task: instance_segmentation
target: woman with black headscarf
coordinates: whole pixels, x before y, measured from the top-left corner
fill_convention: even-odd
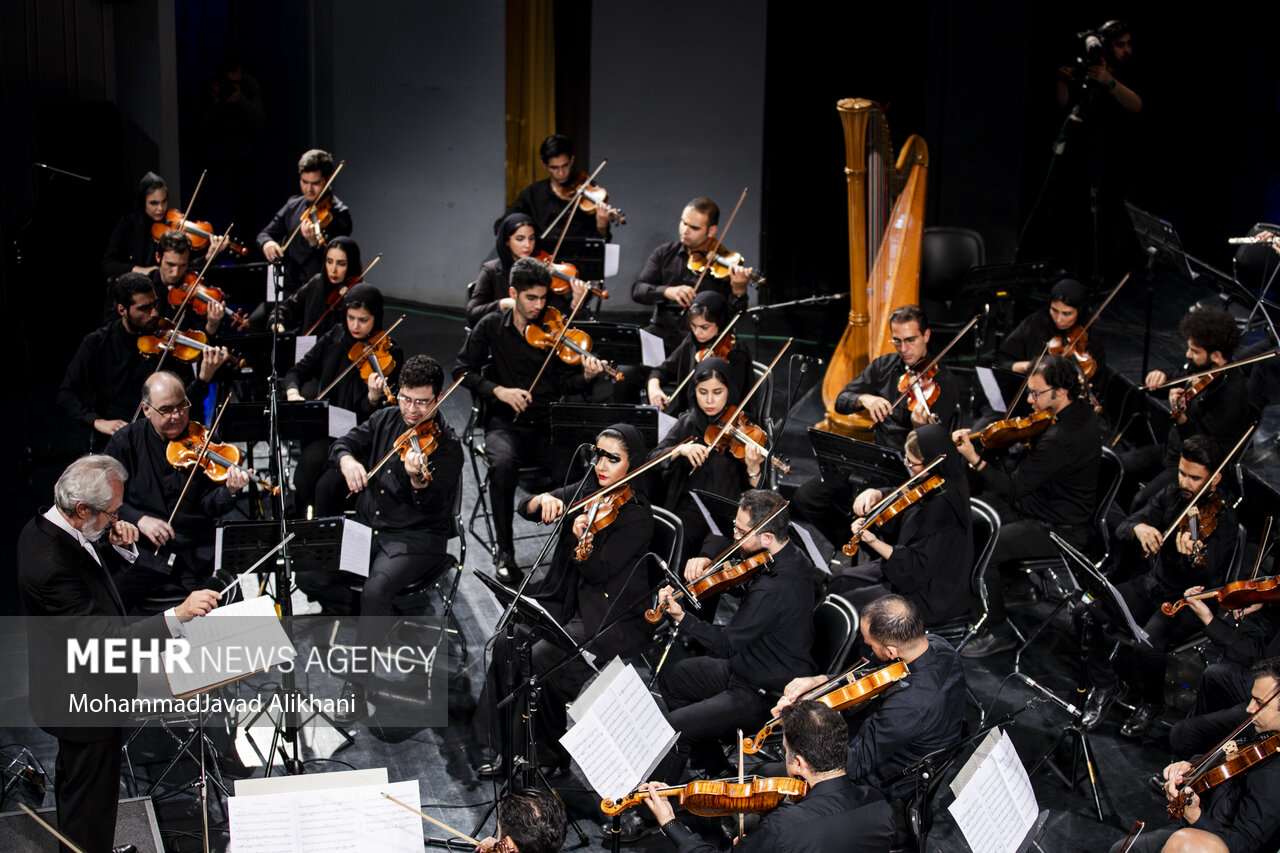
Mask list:
[[[339,376],[351,364],[347,355],[354,344],[374,338],[384,328],[384,305],[382,293],[371,284],[354,285],[348,292],[341,310],[344,321],[321,336],[310,351],[288,371],[284,379],[286,398],[292,402],[313,398]],[[296,515],[304,517],[306,506],[315,505],[318,515],[327,515],[340,509],[341,495],[337,496],[338,506],[331,505],[332,496],[326,495],[323,502],[317,502],[316,484],[325,469],[330,440],[318,439],[304,446],[294,478]],[[376,371],[362,379],[359,366],[350,369],[325,398],[333,405],[355,412],[358,423],[363,423],[385,400],[383,381]],[[392,341],[390,353],[396,365],[387,373],[386,384],[395,389],[400,366],[404,361],[404,351]]]
[[[662,386],[674,387],[694,368],[699,349],[711,347],[731,320],[728,302],[720,293],[708,290],[697,293],[687,312],[689,332],[660,365],[651,371],[648,382],[648,400],[661,410],[675,416],[685,409],[688,397],[668,397]],[[732,384],[740,397],[747,393],[753,380],[751,354],[742,338],[735,337],[726,359],[731,369]]]
[[[510,271],[515,261],[533,255],[537,238],[532,218],[522,213],[515,213],[506,217],[499,226],[495,246],[497,257],[483,263],[466,307],[467,324],[473,327],[483,317],[492,312],[513,307],[514,301],[509,294]],[[567,294],[548,293],[548,303],[567,316],[574,306],[587,292],[584,284],[573,285],[573,299]]]
[[[1068,278],[1061,278],[1051,289],[1049,306],[1026,317],[1002,341],[995,355],[995,362],[1020,374],[1027,374],[1052,337],[1068,332],[1076,326],[1088,321],[1088,290],[1081,282]],[[1088,352],[1098,363],[1100,369],[1103,365],[1104,355],[1099,339],[1090,338]]]
[[[302,334],[323,335],[334,327],[344,322],[341,305],[330,308],[328,300],[331,293],[337,294],[344,285],[350,288],[364,269],[358,244],[349,236],[339,236],[329,240],[324,255],[324,270],[313,276],[294,293],[285,298],[273,313],[273,318],[282,330],[295,330]],[[312,328],[318,321],[322,321],[316,328]]]
[[[944,479],[942,487],[930,491],[882,527],[861,530],[860,546],[871,561],[835,573],[826,591],[842,595],[859,609],[885,594],[900,594],[913,602],[928,625],[971,612],[976,604],[969,581],[974,558],[971,516],[966,465],[943,426],[931,424],[919,427],[907,436],[905,463],[910,476],[915,476],[941,454],[945,460],[929,474]],[[868,489],[854,500],[855,527],[860,527],[868,510],[885,496],[882,490]]]

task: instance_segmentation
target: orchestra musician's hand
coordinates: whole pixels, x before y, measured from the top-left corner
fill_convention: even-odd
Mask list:
[[[685,612],[676,598],[674,588],[668,585],[663,587],[658,594],[659,605],[666,604],[666,612],[678,625],[684,617]]]
[[[563,501],[547,493],[542,493],[531,498],[525,507],[529,513],[540,513],[540,520],[544,525],[553,523],[564,513],[565,505]]]
[[[730,270],[729,279],[732,291],[735,295],[740,296],[746,294],[750,275],[754,272],[754,268],[750,267],[745,267],[741,268]]]
[[[427,455],[411,450],[405,454],[403,463],[412,488],[417,489],[426,488],[430,482],[427,467]]]
[[[167,521],[152,516],[144,515],[139,520],[137,525],[140,532],[157,548],[163,547],[168,542],[174,538],[174,530]]]
[[[1190,598],[1205,590],[1203,585],[1189,587],[1184,593],[1184,598],[1187,608],[1192,611],[1201,622],[1206,625],[1213,621],[1213,613],[1208,607],[1204,600]]]
[[[1179,531],[1176,536],[1175,542],[1178,552],[1185,556],[1191,556],[1194,552],[1194,543],[1189,532],[1185,531]]]
[[[576,309],[583,300],[589,294],[588,284],[575,278],[570,282],[570,286],[572,294],[571,305],[571,309]]]
[[[710,448],[703,444],[695,442],[689,444],[681,445],[675,453],[676,456],[681,456],[688,460],[693,469],[697,469],[705,462],[710,451]]]
[[[1187,775],[1192,769],[1192,765],[1185,761],[1180,761],[1166,767],[1163,772],[1166,781],[1165,786],[1165,793],[1168,800],[1172,802],[1184,791],[1189,794],[1183,812],[1183,818],[1189,824],[1195,825],[1201,815],[1201,805],[1199,796],[1183,785]]]
[[[201,355],[201,360],[198,375],[200,379],[206,383],[212,382],[214,376],[221,367],[226,363],[230,356],[226,347],[215,347],[204,351]]]
[[[207,336],[211,337],[216,334],[226,313],[224,304],[219,302],[210,302],[207,307],[205,330]]]
[[[286,401],[302,401],[305,399],[297,388],[290,387],[285,390]]]
[[[795,703],[803,695],[819,685],[827,681],[826,676],[818,675],[817,676],[799,677],[791,680],[785,687],[783,693],[778,702],[771,710],[771,716],[777,716],[782,709]]]
[[[648,381],[647,392],[649,403],[653,405],[660,411],[664,411],[672,400],[662,390],[661,383],[658,378],[654,377]]]
[[[666,786],[662,782],[651,781],[641,786],[641,791],[647,791],[649,796],[645,800],[646,805],[655,818],[660,828],[675,819],[674,809],[667,798],[657,793]]]
[[[875,423],[880,423],[889,417],[892,412],[892,406],[888,400],[880,396],[869,394],[863,394],[858,399],[858,404],[866,410]]]
[[[314,247],[319,244],[320,236],[320,228],[318,224],[307,217],[305,211],[300,217],[301,225],[300,234],[303,238],[310,246]]]
[[[752,444],[745,444],[745,448],[744,460],[751,483],[757,484],[762,472],[765,455],[759,448]]]
[[[190,593],[186,600],[174,608],[175,615],[181,623],[186,623],[199,616],[206,615],[217,607],[217,603],[222,597],[221,593],[215,590],[201,589]]]
[[[583,374],[585,381],[591,381],[603,371],[603,364],[599,359],[593,356],[582,356]]]
[[[694,287],[687,285],[666,286],[663,291],[663,296],[667,299],[677,303],[683,308],[687,308],[692,302],[695,295]]]
[[[883,499],[883,494],[881,490],[873,489],[867,489],[857,495],[852,505],[852,511],[855,516],[866,516],[874,505]]]
[[[936,422],[936,418],[928,408],[926,403],[922,399],[912,408],[910,418],[913,425],[918,427]]]
[[[212,235],[209,239],[209,246],[205,259],[210,260],[216,257],[230,242],[229,238],[221,235]]]
[[[108,540],[111,545],[127,548],[136,544],[141,533],[136,526],[129,522],[118,519],[108,530]]]
[[[368,485],[368,475],[365,466],[348,453],[340,457],[339,468],[351,493],[359,493]]]
[[[871,543],[878,540],[867,525],[867,519],[864,517],[857,517],[852,522],[850,526],[852,533],[858,536],[859,540],[866,543]]]
[[[383,390],[386,384],[384,377],[375,371],[371,371],[367,381],[368,395],[368,399],[371,404],[375,405],[379,403],[383,396]]]
[[[614,208],[606,203],[598,202],[595,209],[596,227],[598,234],[602,237],[606,235],[610,226],[611,218],[616,211]]]
[[[689,559],[686,563],[683,573],[684,578],[687,583],[692,583],[698,580],[706,573],[706,569],[711,565],[712,559],[705,557],[694,557]]]
[[[1186,394],[1186,389],[1181,387],[1175,387],[1170,389],[1168,398],[1171,409],[1175,408],[1180,400]],[[1180,425],[1185,424],[1187,420],[1187,415],[1185,409],[1179,414],[1173,420]]]
[[[528,390],[499,386],[493,390],[495,398],[511,407],[518,414],[523,413],[528,407],[532,401],[532,396]]]
[[[1133,535],[1142,547],[1144,554],[1150,555],[1156,553],[1162,545],[1161,531],[1150,525],[1141,522],[1133,528]]]
[[[1151,370],[1144,379],[1144,387],[1151,392],[1167,381],[1167,377],[1164,371],[1157,370]]]
[[[138,273],[144,275],[148,275],[153,271],[158,269],[158,265],[144,266],[140,266],[136,265],[132,267],[131,272]]]
[[[971,431],[967,428],[953,431],[952,436],[953,443],[955,443],[958,451],[963,458],[972,465],[978,465],[980,461],[980,454],[970,438]]]
[[[267,261],[271,262],[275,262],[283,258],[283,252],[279,243],[274,240],[268,240],[262,247],[263,254]]]
[[[94,420],[93,427],[97,432],[110,436],[127,424],[123,419],[103,419],[99,418]]]
[[[1032,364],[1030,360],[1016,361],[1009,367],[1014,373],[1024,374],[1031,368]]]
[[[515,300],[509,297],[505,297],[499,300],[499,310],[510,310],[514,308],[515,304]]]
[[[227,470],[227,478],[225,482],[225,486],[228,492],[233,495],[237,494],[247,486],[250,481],[249,476],[246,470],[238,466],[230,466]]]

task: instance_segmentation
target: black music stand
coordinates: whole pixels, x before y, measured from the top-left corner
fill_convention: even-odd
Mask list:
[[[904,469],[904,454],[894,450],[810,427],[808,432],[812,448],[818,461],[823,481],[829,483],[841,483],[848,482],[858,485],[873,483],[896,483],[901,481]]]
[[[304,443],[316,440],[329,438],[329,400],[315,401],[285,401],[278,404],[280,416],[279,437],[283,440],[297,440]],[[270,412],[266,403],[227,403],[227,409],[219,426],[219,435],[224,441],[239,442],[265,441],[270,432]]]
[[[1049,260],[1037,260],[1023,263],[991,264],[971,267],[948,304],[952,316],[970,316],[978,311],[984,316],[975,330],[974,351],[976,358],[981,358],[992,328],[1011,329],[1026,310],[1032,294],[1042,290],[1053,275]]]
[[[556,262],[573,264],[578,270],[578,279],[585,281],[602,281],[605,277],[605,256],[607,240],[602,237],[565,237],[556,256]],[[538,248],[554,248],[555,242],[549,237],[549,245]],[[583,216],[579,211],[575,216]],[[557,230],[563,226],[557,226]]]
[[[637,326],[617,323],[589,320],[587,321],[575,321],[574,327],[587,333],[592,339],[594,355],[615,365],[643,365],[642,347]]]
[[[1026,411],[1030,405],[1026,400],[1024,393],[1016,402],[1013,397],[1021,391],[1026,377],[1000,365],[993,365],[976,368],[980,371],[989,371],[997,386],[1003,399],[999,401],[993,399],[984,386],[983,394],[988,406],[1002,418],[1005,411],[1009,409],[1009,403],[1013,401],[1011,417],[1021,410]],[[977,384],[981,385],[981,379]],[[1002,402],[1000,406],[995,404]]]
[[[627,423],[639,430],[649,448],[653,448],[659,442],[658,409],[651,405],[607,404],[551,403],[550,408],[550,432],[551,444],[565,447],[594,444],[596,438],[602,430],[616,423]]]
[[[735,521],[738,508],[737,502],[719,495],[701,490],[695,489],[690,492],[704,506],[715,526],[720,528],[721,535],[732,537],[732,528]]]
[[[272,372],[272,333],[250,333],[235,338],[235,351],[248,362],[243,371],[263,376],[269,376]],[[282,375],[295,365],[297,332],[277,332],[279,340],[276,352],[275,370]]]

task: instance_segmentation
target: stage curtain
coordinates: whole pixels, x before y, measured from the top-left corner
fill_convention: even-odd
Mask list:
[[[511,203],[525,186],[541,177],[538,148],[544,138],[555,131],[555,107],[554,0],[508,0],[506,8],[506,176],[507,204]]]

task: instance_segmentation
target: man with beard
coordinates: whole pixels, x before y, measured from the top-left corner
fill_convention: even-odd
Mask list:
[[[527,186],[494,225],[495,235],[505,218],[517,213],[526,215],[533,220],[535,236],[539,238],[565,207],[576,191],[573,180],[575,157],[572,139],[560,134],[551,134],[540,145],[540,158],[549,176]],[[609,238],[611,217],[615,211],[607,204],[599,204],[591,215],[578,211],[573,214],[566,236],[577,238]],[[566,221],[562,218],[547,239],[557,241]]]

